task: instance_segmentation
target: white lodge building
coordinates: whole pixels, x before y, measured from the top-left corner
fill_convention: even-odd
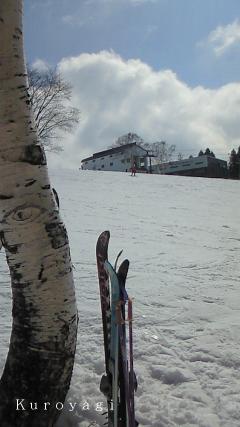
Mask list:
[[[107,150],[95,153],[91,157],[83,159],[81,162],[81,169],[86,170],[93,170],[116,171],[121,171],[123,172],[130,171],[131,167],[135,164],[138,171],[146,172],[149,168],[149,158],[152,157],[145,149],[135,143],[130,143],[117,147],[112,148]]]

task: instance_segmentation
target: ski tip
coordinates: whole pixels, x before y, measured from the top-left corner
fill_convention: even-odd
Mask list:
[[[99,238],[101,238],[105,237],[106,239],[106,237],[109,238],[110,238],[110,231],[108,230],[103,231],[100,235]]]
[[[99,235],[97,242],[97,245],[106,246],[107,246],[110,238],[110,232],[107,230],[103,232]]]
[[[119,267],[118,271],[118,275],[124,275],[122,276],[126,277],[128,272],[129,266],[130,263],[128,259],[125,259],[121,264]]]
[[[117,268],[117,264],[119,259],[123,252],[123,250],[121,250],[118,254],[115,261],[114,266],[115,271]]]
[[[119,258],[122,254],[123,253],[123,249],[121,250],[120,250],[117,256],[117,259],[119,259]]]

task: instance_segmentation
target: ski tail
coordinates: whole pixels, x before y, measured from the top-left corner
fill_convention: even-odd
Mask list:
[[[135,407],[134,396],[135,392],[137,389],[137,381],[135,373],[133,367],[133,329],[132,325],[133,319],[133,306],[132,299],[128,298],[128,314],[129,336],[129,391],[130,413],[130,427],[136,427],[138,424],[136,420],[135,419]]]
[[[111,374],[112,380],[112,385],[111,383],[112,391],[113,421],[113,427],[118,427],[119,413],[118,415],[119,405],[119,388],[118,384],[119,378],[119,328],[117,319],[118,315],[118,306],[120,294],[118,279],[115,271],[111,264],[107,260],[105,263],[105,267],[107,270],[110,277],[111,285],[111,329],[110,352],[109,369]]]
[[[97,241],[96,248],[97,267],[99,284],[100,298],[102,317],[103,334],[104,344],[105,362],[105,366],[106,374],[102,376],[100,385],[100,389],[107,399],[108,410],[107,414],[108,418],[108,426],[111,426],[112,418],[112,377],[109,366],[110,356],[111,321],[110,293],[109,286],[109,277],[107,272],[105,268],[105,263],[108,258],[108,248],[110,236],[110,231],[104,231],[99,237]]]
[[[97,244],[97,256],[99,283],[103,325],[106,370],[106,374],[102,378],[100,388],[107,398],[108,402],[108,427],[134,427],[138,426],[135,416],[134,393],[136,389],[136,378],[133,366],[133,358],[132,305],[132,301],[128,296],[126,289],[126,281],[129,268],[129,262],[127,259],[122,262],[117,272],[116,270],[118,259],[122,252],[120,252],[113,267],[109,262],[107,253],[109,240],[110,236],[109,232],[103,232],[99,237]],[[126,314],[126,306],[127,308],[127,317]]]
[[[128,366],[127,346],[126,337],[126,328],[125,321],[126,323],[125,307],[128,297],[125,287],[125,284],[128,272],[129,266],[129,262],[126,258],[121,264],[118,270],[117,275],[119,283],[120,292],[119,311],[119,357],[120,361],[119,366],[120,366],[119,375],[120,400],[119,407],[119,411],[126,427],[129,427],[129,389]]]
[[[102,315],[103,333],[104,341],[105,359],[106,373],[108,374],[109,370],[108,366],[109,362],[110,346],[110,331],[111,317],[110,300],[109,283],[109,279],[108,274],[105,268],[105,263],[108,258],[108,248],[110,236],[110,231],[104,231],[99,237],[97,242],[96,249],[97,266],[99,283],[100,294],[101,308]]]
[[[128,427],[137,427],[138,423],[135,418],[135,412],[134,395],[137,388],[137,381],[133,366],[133,330],[132,326],[133,316],[133,303],[126,290],[126,281],[129,268],[129,262],[126,258],[122,263],[119,268],[117,273],[119,282],[122,313],[122,321],[120,327],[120,344],[121,353],[120,357],[122,360],[122,374],[121,376],[124,389],[123,395],[125,403],[126,425]],[[128,337],[127,335],[126,326],[128,323]],[[126,304],[127,306],[127,320],[126,317]],[[121,387],[121,381],[120,383],[120,389]]]

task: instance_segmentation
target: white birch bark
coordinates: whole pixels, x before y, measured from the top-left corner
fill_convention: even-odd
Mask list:
[[[64,402],[70,384],[76,344],[77,324],[77,313],[68,238],[65,227],[60,217],[48,176],[45,154],[38,140],[33,121],[28,99],[26,74],[24,61],[22,27],[22,0],[0,0],[0,237],[6,252],[11,278],[13,304],[12,311],[13,318],[10,345],[4,371],[0,383],[0,427],[48,427],[53,425],[60,413],[55,406],[56,402]],[[23,408],[16,412],[16,399],[23,399]],[[37,402],[38,410],[31,410],[30,402]],[[51,405],[42,405],[47,401]]]

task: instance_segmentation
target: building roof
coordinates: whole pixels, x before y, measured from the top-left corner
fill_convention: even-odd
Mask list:
[[[116,147],[112,148],[99,152],[93,154],[93,156],[83,159],[82,162],[83,162],[99,158],[116,153],[121,152],[125,150],[134,146],[136,146],[140,148],[146,152],[148,155],[148,151],[142,147],[140,146],[135,142],[126,144]]]

